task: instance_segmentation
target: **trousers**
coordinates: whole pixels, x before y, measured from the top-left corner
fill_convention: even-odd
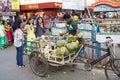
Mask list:
[[[16,57],[17,64],[18,66],[22,66],[23,64],[23,45],[19,47],[16,47],[17,52]]]

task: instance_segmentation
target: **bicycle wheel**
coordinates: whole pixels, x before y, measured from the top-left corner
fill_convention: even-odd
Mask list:
[[[114,73],[119,77],[120,77],[120,59],[113,59],[111,62],[111,66]]]
[[[107,79],[108,80],[109,80],[109,78],[107,70],[110,65],[111,61],[110,60],[105,64],[104,73],[105,71],[105,75]]]
[[[38,76],[42,77],[46,75],[49,67],[47,60],[42,53],[38,52],[32,52],[30,56],[29,57],[29,61],[30,67],[33,73]]]

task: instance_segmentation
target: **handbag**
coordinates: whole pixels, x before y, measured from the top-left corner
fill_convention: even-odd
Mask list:
[[[20,40],[16,40],[18,41],[14,41],[14,46],[16,47],[20,47],[22,45],[22,41]]]

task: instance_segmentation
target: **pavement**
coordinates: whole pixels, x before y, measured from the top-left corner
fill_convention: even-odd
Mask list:
[[[83,67],[79,65],[80,66],[75,67],[71,66],[53,67],[50,67],[48,74],[47,73],[46,77],[39,77],[34,74],[33,73],[30,68],[28,62],[29,62],[28,60],[28,56],[25,55],[24,58],[24,64],[27,66],[23,68],[18,68],[16,64],[16,50],[14,46],[11,46],[11,47],[1,50],[0,51],[0,80],[107,80],[105,76],[104,71],[103,69],[94,69],[91,71],[87,71],[83,70]],[[115,74],[114,75],[112,71],[109,71],[110,80],[120,80],[120,78],[118,78]]]

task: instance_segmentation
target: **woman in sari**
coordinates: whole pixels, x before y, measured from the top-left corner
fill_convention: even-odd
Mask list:
[[[8,41],[8,45],[6,46],[11,46],[12,44],[12,36],[10,30],[11,28],[7,21],[5,21],[4,25],[6,34]]]
[[[6,38],[4,26],[2,20],[0,20],[0,49],[6,48],[5,47],[5,46],[7,43],[7,38]]]

